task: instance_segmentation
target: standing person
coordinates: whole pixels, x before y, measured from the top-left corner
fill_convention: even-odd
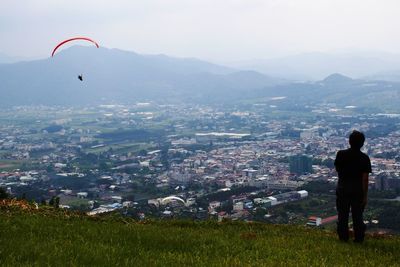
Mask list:
[[[351,210],[353,223],[354,237],[354,242],[363,242],[365,233],[366,227],[363,221],[363,212],[366,206],[367,202],[368,183],[369,173],[371,173],[371,165],[369,157],[359,149],[364,145],[365,138],[364,134],[358,131],[354,130],[349,137],[350,148],[338,151],[334,164],[339,177],[336,192],[337,197],[336,201],[336,205],[338,213],[337,232],[340,240],[348,242],[349,236],[348,222],[350,209]]]

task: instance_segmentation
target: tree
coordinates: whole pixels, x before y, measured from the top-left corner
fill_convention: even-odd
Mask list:
[[[142,149],[138,152],[138,156],[146,156],[147,154],[147,150],[143,149]]]
[[[4,190],[1,186],[0,189],[0,199],[5,199],[9,197],[8,192],[7,194],[6,190]]]
[[[99,164],[99,169],[103,171],[105,171],[109,169],[108,165],[106,161],[101,161]]]
[[[49,201],[49,206],[54,206],[55,201],[55,197],[52,197]]]
[[[59,208],[60,199],[61,198],[57,197],[56,196],[54,206],[55,208]]]
[[[50,205],[48,206],[52,206],[56,208],[57,208],[59,207],[60,199],[59,197],[55,197],[53,196],[50,200],[48,204]]]

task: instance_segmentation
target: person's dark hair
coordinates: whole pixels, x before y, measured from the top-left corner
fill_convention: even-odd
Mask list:
[[[357,149],[361,149],[361,148],[364,144],[365,139],[365,135],[361,132],[355,130],[350,134],[349,139],[349,143],[351,147]]]

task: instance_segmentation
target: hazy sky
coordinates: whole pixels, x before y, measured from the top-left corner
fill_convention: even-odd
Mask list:
[[[312,51],[328,51],[349,48],[359,48],[365,50],[377,50],[400,53],[400,1],[396,0],[106,0],[0,0],[0,52],[14,56],[43,57],[48,56],[57,42],[67,38],[79,35],[92,37],[105,47],[125,49],[150,54],[162,53],[175,56],[194,57],[216,61],[231,61],[256,58],[265,58]]]

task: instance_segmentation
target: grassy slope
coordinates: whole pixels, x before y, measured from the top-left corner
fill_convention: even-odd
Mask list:
[[[394,266],[400,264],[400,241],[399,237],[380,239],[369,238],[363,245],[337,242],[335,234],[299,226],[232,223],[165,221],[138,223],[131,220],[106,218],[92,218],[48,211],[44,212],[25,212],[0,209],[0,266],[7,266],[120,266],[269,266],[284,265],[307,266]]]

